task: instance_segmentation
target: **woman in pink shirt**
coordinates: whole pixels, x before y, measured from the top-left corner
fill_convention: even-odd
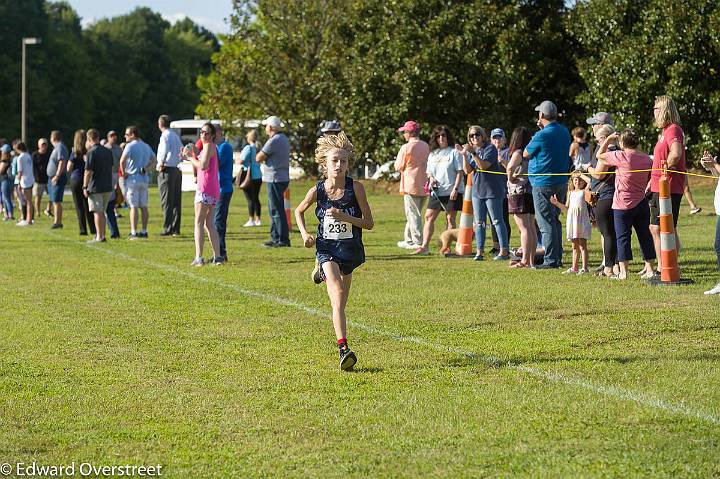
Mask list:
[[[669,96],[661,96],[656,99],[654,107],[654,126],[662,130],[655,145],[651,175],[649,185],[649,189],[652,193],[650,200],[650,208],[651,212],[650,229],[653,239],[658,259],[660,258],[659,185],[659,180],[662,174],[661,169],[665,163],[668,169],[681,172],[686,172],[686,163],[684,139],[684,133],[681,127],[679,113],[675,103]],[[670,193],[677,248],[679,252],[680,246],[679,239],[677,235],[677,223],[679,215],[680,205],[686,182],[686,175],[679,173],[669,173]]]
[[[649,173],[645,171],[652,166],[652,161],[648,155],[638,150],[639,135],[633,129],[625,129],[621,135],[614,133],[608,136],[598,150],[598,169],[604,170],[605,165],[616,166],[615,183],[615,190],[612,207],[614,215],[614,223],[617,241],[617,259],[619,266],[619,273],[609,277],[616,279],[627,279],[629,261],[632,257],[631,242],[631,229],[634,228],[639,241],[645,264],[645,272],[641,277],[647,280],[653,276],[656,254],[649,228],[650,218],[650,210],[645,194]],[[619,137],[621,150],[617,151],[607,151],[609,145]]]
[[[202,256],[206,231],[210,240],[214,254],[210,263],[217,265],[224,263],[219,251],[219,238],[214,223],[214,210],[220,195],[217,149],[214,143],[215,133],[215,126],[209,122],[203,125],[201,129],[202,150],[198,156],[194,148],[185,149],[184,154],[192,163],[197,173],[197,186],[194,204],[195,208],[195,219],[194,234],[196,255],[191,265],[196,266],[202,266],[204,261]]]

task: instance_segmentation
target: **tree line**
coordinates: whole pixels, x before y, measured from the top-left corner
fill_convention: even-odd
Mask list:
[[[52,129],[61,130],[69,139],[75,129],[93,127],[105,131],[112,129],[121,130],[128,125],[137,125],[148,143],[154,144],[160,136],[155,123],[159,114],[168,113],[176,118],[192,117],[199,102],[200,92],[196,82],[197,76],[211,71],[211,54],[219,49],[219,42],[213,33],[187,19],[171,24],[149,8],[137,8],[129,14],[100,20],[83,29],[77,12],[67,2],[48,2],[44,0],[0,0],[0,103],[2,110],[0,117],[0,137],[12,139],[20,135],[21,83],[21,41],[23,37],[40,37],[43,43],[27,47],[27,138],[31,143],[39,137],[47,137]]]
[[[198,78],[203,97],[197,111],[229,120],[260,118],[274,113],[284,119],[298,150],[306,156],[305,165],[310,170],[317,126],[324,119],[338,119],[368,158],[381,163],[391,159],[403,141],[394,130],[408,118],[420,121],[426,134],[436,124],[447,124],[462,140],[469,124],[511,129],[517,126],[534,126],[536,115],[532,108],[545,99],[552,99],[561,109],[561,121],[569,127],[582,124],[595,110],[612,112],[618,126],[638,128],[646,151],[654,145],[658,133],[652,126],[654,97],[667,93],[678,103],[692,156],[705,148],[720,148],[720,2],[709,0],[589,0],[574,2],[547,0],[234,0],[231,34],[213,59],[212,73]]]

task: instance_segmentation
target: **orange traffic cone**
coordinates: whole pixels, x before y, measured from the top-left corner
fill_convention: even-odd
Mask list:
[[[469,256],[473,255],[472,243],[474,234],[473,222],[472,191],[472,175],[468,175],[467,180],[460,219],[458,236],[454,256]],[[451,256],[452,254],[447,254]]]
[[[293,226],[292,219],[292,210],[290,200],[290,192],[288,187],[284,192],[284,204],[285,214],[287,221],[288,227],[288,231],[291,231]]]
[[[663,172],[659,180],[660,240],[661,258],[660,279],[654,278],[649,281],[654,285],[666,285],[689,284],[693,282],[691,279],[681,279],[677,256],[677,247],[673,221],[672,206],[670,194],[670,184],[667,172],[667,165],[663,162],[662,166]]]

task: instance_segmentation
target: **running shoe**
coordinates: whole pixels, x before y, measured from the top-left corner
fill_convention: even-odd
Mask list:
[[[704,292],[704,295],[711,295],[720,294],[720,283],[718,283],[715,287],[709,290]]]
[[[25,220],[21,220],[16,223],[16,226],[20,226],[22,227],[29,226],[29,223]]]
[[[254,221],[254,226],[260,226],[262,225],[261,220],[257,219],[259,220]]]
[[[690,214],[693,215],[698,214],[702,212],[702,208],[700,207],[695,207],[697,208],[693,208],[690,210]]]
[[[320,284],[323,280],[321,275],[319,262],[318,262],[316,258],[315,263],[315,265],[312,272],[311,273],[311,277],[312,281],[316,284]]]
[[[577,274],[578,272],[578,270],[572,268],[572,267],[570,268],[569,268],[565,271],[560,274],[566,275],[571,274]]]
[[[255,225],[255,224],[254,220],[250,219],[245,224],[244,222],[243,227],[254,227]]]
[[[660,276],[660,273],[657,271],[649,271],[640,276],[641,279],[651,279],[657,276]]]
[[[194,266],[199,267],[204,265],[204,261],[202,257],[197,257],[199,258],[196,258],[192,261],[191,266]]]
[[[493,257],[494,262],[495,261],[501,261],[510,260],[510,255],[508,254],[503,255],[499,254]]]
[[[223,257],[218,257],[216,256],[211,259],[210,264],[217,266],[221,265],[225,263],[225,259],[224,261]]]
[[[340,369],[344,371],[351,371],[353,367],[357,361],[356,355],[348,348],[350,347],[346,347],[340,350],[339,355],[340,353]]]
[[[473,259],[475,261],[482,261],[484,260],[484,256],[481,254],[476,254]]]

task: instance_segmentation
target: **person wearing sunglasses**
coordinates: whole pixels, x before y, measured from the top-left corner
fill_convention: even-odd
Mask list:
[[[120,160],[120,168],[123,173],[127,194],[126,198],[130,209],[130,221],[131,231],[129,236],[130,240],[148,237],[147,227],[149,215],[148,208],[148,187],[149,179],[147,173],[156,164],[156,156],[150,147],[140,137],[139,129],[135,126],[128,126],[125,131],[126,145]],[[142,228],[138,231],[138,215],[140,211]]]
[[[195,258],[191,264],[193,266],[204,266],[203,251],[206,231],[211,244],[214,255],[210,263],[216,265],[224,263],[220,250],[219,237],[215,225],[215,209],[220,197],[219,166],[217,148],[215,144],[216,128],[210,121],[201,126],[200,139],[202,143],[202,151],[198,154],[195,148],[187,148],[182,152],[197,170],[197,186],[194,203],[195,213],[194,237],[195,241]]]
[[[485,130],[481,126],[473,125],[468,129],[468,143],[457,149],[462,152],[465,159],[464,166],[465,173],[473,175],[472,191],[465,194],[472,194],[472,198],[476,238],[476,255],[474,260],[479,261],[484,260],[484,251],[486,231],[486,219],[489,213],[493,227],[497,233],[500,251],[492,260],[506,260],[510,259],[508,232],[503,217],[503,204],[507,194],[506,183],[506,171],[499,161],[497,148],[491,143]]]

